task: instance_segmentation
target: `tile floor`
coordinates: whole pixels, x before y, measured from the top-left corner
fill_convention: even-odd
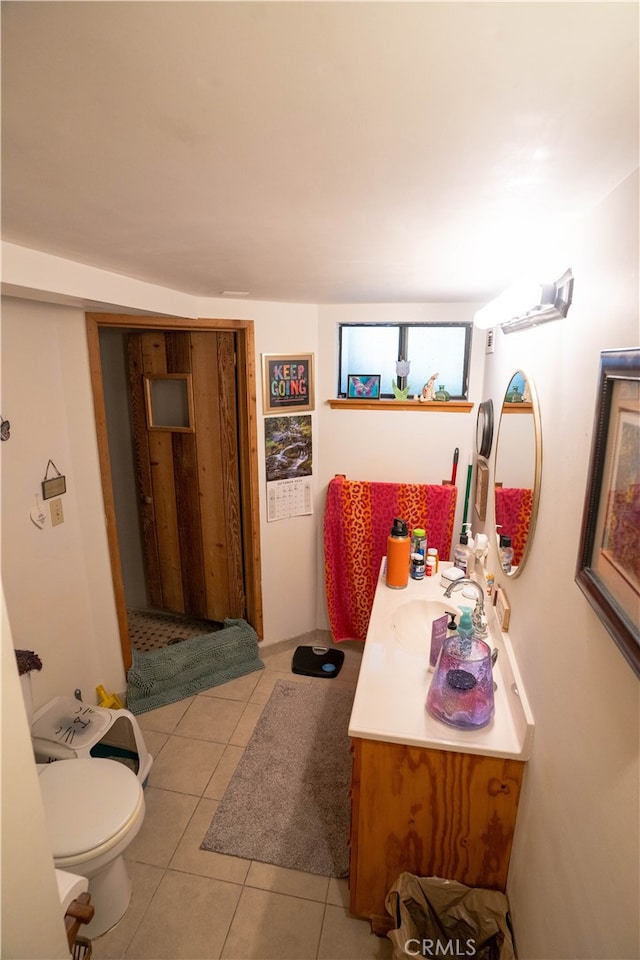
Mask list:
[[[391,942],[372,935],[368,922],[349,917],[347,881],[305,873],[199,850],[200,844],[277,678],[306,683],[356,684],[363,645],[355,643],[340,644],[346,655],[340,676],[332,681],[297,676],[290,672],[291,655],[298,642],[315,642],[306,638],[260,649],[265,669],[209,690],[186,700],[139,716],[139,721],[154,761],[145,793],[146,815],[142,829],[125,854],[134,889],[128,912],[112,930],[93,941],[93,960],[279,960],[386,960],[392,956]],[[327,643],[324,633],[318,642]]]

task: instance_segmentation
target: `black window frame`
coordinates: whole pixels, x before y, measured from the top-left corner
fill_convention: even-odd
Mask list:
[[[349,322],[338,324],[338,373],[337,398],[347,398],[347,393],[340,390],[342,370],[342,329],[356,327],[365,329],[388,328],[396,328],[398,332],[398,353],[397,360],[412,359],[405,354],[408,347],[409,331],[412,328],[466,328],[462,382],[463,380],[463,394],[451,394],[451,399],[467,401],[469,393],[469,381],[471,358],[473,323],[464,321],[452,322],[406,322],[402,323],[394,322],[373,323]],[[397,377],[397,385],[400,390],[405,389],[407,377]],[[380,399],[394,399],[394,394],[380,394]]]

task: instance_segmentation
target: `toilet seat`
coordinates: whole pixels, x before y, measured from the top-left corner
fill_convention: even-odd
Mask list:
[[[121,841],[144,810],[144,796],[142,786],[134,773],[118,762],[106,759],[85,759],[61,760],[46,765],[39,769],[44,808],[54,859],[57,867],[70,867],[105,853]]]

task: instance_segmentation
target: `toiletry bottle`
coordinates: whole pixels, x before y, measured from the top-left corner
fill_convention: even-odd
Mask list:
[[[470,521],[463,524],[463,531],[467,537],[467,542],[469,553],[468,553],[467,576],[472,577],[475,572],[476,561],[475,550],[475,541],[472,533]]]
[[[425,529],[417,527],[413,529],[411,540],[411,554],[421,553],[425,559],[426,558],[427,552],[427,539]]]
[[[439,557],[437,548],[432,547],[427,549],[427,559],[432,557],[434,568],[434,573],[437,573],[439,568]]]
[[[511,573],[514,553],[512,546],[512,542],[511,538],[505,535],[500,535],[500,539],[499,541],[500,547],[499,549],[500,561],[503,572],[507,574]]]
[[[461,534],[459,543],[454,550],[454,566],[462,570],[465,577],[469,576],[469,569],[470,563],[469,558],[470,554],[468,546],[468,538],[466,534]]]
[[[461,615],[457,630],[458,635],[463,638],[472,638],[475,633],[471,616],[472,608],[468,606],[459,606],[459,610],[461,611]]]
[[[495,576],[493,572],[488,572],[486,575],[486,591],[487,597],[491,597],[493,595],[495,579]]]
[[[425,576],[430,577],[435,576],[436,570],[436,561],[434,557],[428,554],[425,564]]]
[[[425,560],[424,555],[420,552],[411,553],[411,578],[415,580],[420,580],[424,579],[425,573]]]
[[[410,538],[406,522],[395,517],[390,534],[387,539],[386,584],[389,588],[400,589],[407,587],[409,577],[410,557]]]
[[[447,625],[447,637],[454,636],[457,632],[456,616],[457,616],[454,612],[446,611],[450,619]]]

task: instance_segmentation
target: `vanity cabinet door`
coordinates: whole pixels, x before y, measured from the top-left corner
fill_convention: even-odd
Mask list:
[[[375,932],[383,933],[393,925],[385,909],[385,895],[402,872],[452,879],[468,885],[504,891],[506,882],[524,765],[519,761],[413,747],[371,740],[354,739],[350,868],[350,913],[370,918]]]

